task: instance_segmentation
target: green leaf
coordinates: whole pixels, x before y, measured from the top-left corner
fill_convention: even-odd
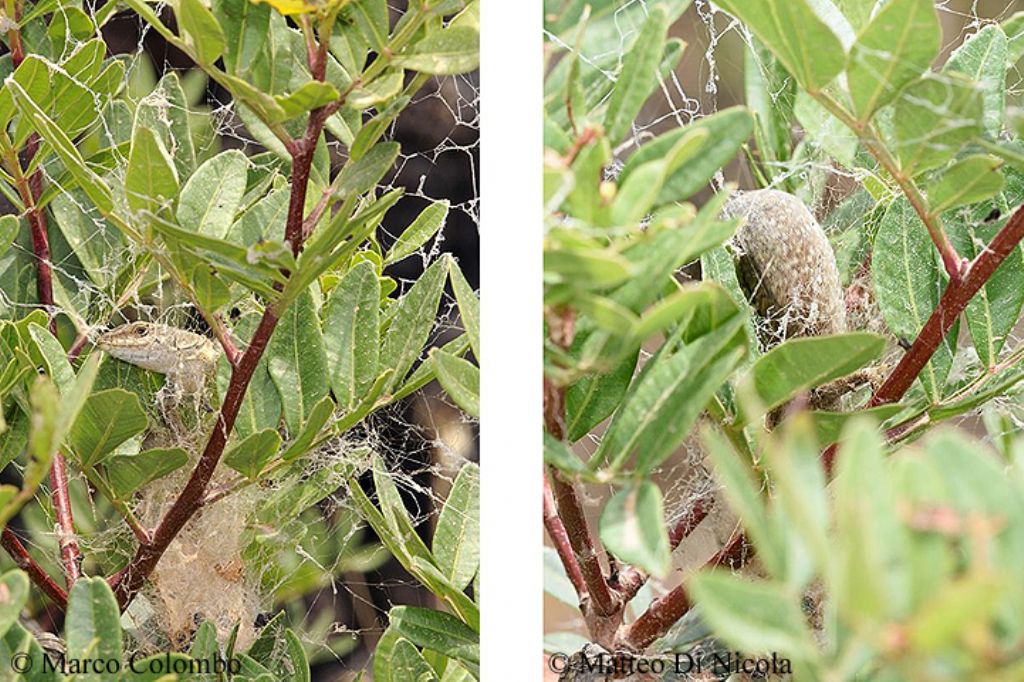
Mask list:
[[[20,85],[15,80],[9,80],[5,86],[11,89],[15,103],[22,115],[34,122],[36,130],[42,139],[51,146],[77,181],[102,214],[107,215],[113,211],[114,203],[111,189],[102,179],[87,166],[82,156],[68,137],[57,124],[47,117]]]
[[[136,394],[119,388],[113,388],[94,393],[87,399],[81,412],[71,428],[68,441],[83,466],[94,466],[101,463],[122,443],[145,430],[148,426],[148,419]]]
[[[941,293],[942,275],[932,244],[925,227],[907,199],[899,199],[892,204],[882,219],[875,239],[871,267],[878,303],[888,328],[899,338],[914,340],[938,304]],[[935,403],[941,398],[942,388],[952,363],[953,352],[950,343],[942,343],[919,377],[929,397]]]
[[[327,359],[323,337],[311,294],[307,290],[285,311],[268,345],[267,352],[269,373],[279,393],[289,434],[298,434],[312,407],[327,394],[329,389]]]
[[[450,614],[424,608],[408,606],[393,607],[389,613],[390,626],[402,636],[419,646],[471,664],[475,666],[480,663],[479,636],[464,623]]]
[[[29,596],[29,581],[26,573],[17,569],[12,569],[0,576],[0,637],[7,633],[8,629],[18,620]]]
[[[761,581],[755,582],[721,571],[699,573],[691,581],[689,586],[695,602],[700,604],[701,614],[717,635],[736,648],[747,651],[771,651],[795,658],[805,659],[814,656],[813,638],[807,628],[797,595],[788,594],[782,585]]]
[[[776,539],[776,526],[770,523],[764,502],[751,474],[751,463],[743,460],[721,435],[707,427],[702,430],[702,439],[713,467],[716,480],[722,485],[726,499],[739,516],[745,530],[757,551],[759,557],[769,575],[778,576],[783,573],[783,551]]]
[[[805,0],[765,0],[757,2],[746,2],[742,0],[722,0],[718,5],[743,21],[747,26],[772,52],[806,90],[819,90],[830,83],[843,69],[845,50],[837,37]]]
[[[747,424],[773,408],[783,404],[809,388],[820,386],[835,379],[848,375],[880,357],[885,347],[885,338],[865,331],[848,334],[790,339],[758,358],[737,386],[737,393],[742,401],[749,396],[754,404],[742,403],[743,408],[737,420],[737,424]]]
[[[619,178],[620,186],[624,184],[631,174],[647,162],[663,158],[677,145],[682,138],[696,130],[706,131],[701,148],[693,153],[686,162],[671,171],[658,197],[657,204],[665,204],[689,198],[705,186],[712,177],[732,158],[752,133],[754,121],[744,107],[735,107],[721,111],[690,124],[661,135],[640,147],[628,160]]]
[[[285,96],[274,96],[278,104],[285,112],[288,119],[293,118],[336,101],[340,96],[338,90],[330,84],[318,81],[308,81],[297,89]]]
[[[606,288],[624,282],[632,275],[631,263],[619,254],[609,250],[587,249],[547,249],[544,253],[544,261],[545,279],[552,283],[564,282],[580,289],[593,289]]]
[[[619,491],[607,502],[600,519],[600,536],[603,543],[616,558],[630,564],[636,565],[652,575],[661,578],[666,577],[671,567],[671,554],[661,493],[657,485],[649,481],[644,481],[635,486]]]
[[[893,119],[895,146],[903,171],[915,175],[942,166],[956,155],[962,146],[982,133],[983,104],[981,93],[974,83],[959,74],[931,74],[906,89],[895,104]]]
[[[434,363],[436,373],[438,380],[447,393],[463,411],[474,417],[479,417],[480,412],[479,397],[479,388],[480,372],[477,366],[464,359],[435,348],[430,351],[430,361]]]
[[[251,69],[257,55],[266,42],[269,31],[270,5],[263,3],[253,3],[248,0],[213,0],[212,10],[224,32],[225,42],[224,64],[228,72],[241,75]]]
[[[376,270],[370,262],[363,261],[351,269],[331,292],[324,317],[327,365],[332,389],[340,406],[349,410],[360,402],[378,375],[380,347],[379,327],[380,285]]]
[[[306,454],[309,449],[323,429],[334,412],[335,403],[329,396],[325,396],[311,410],[301,432],[281,456],[284,461],[289,461]]]
[[[244,154],[237,150],[230,150],[215,156],[204,162],[188,180],[182,189],[177,209],[177,222],[188,229],[217,238],[224,238],[233,222],[245,191],[248,162]]]
[[[886,466],[884,448],[876,426],[868,420],[854,420],[844,431],[838,453],[837,468],[833,486],[835,518],[832,547],[833,571],[832,585],[837,608],[851,624],[860,627],[876,627],[893,619],[905,619],[910,596],[909,567],[904,527],[893,488],[891,470]],[[887,566],[885,571],[876,570],[880,566]]]
[[[477,295],[470,286],[460,268],[453,260],[449,269],[449,276],[458,304],[461,321],[464,328],[474,355],[479,363],[480,355],[480,302]]]
[[[968,38],[964,42],[950,57],[943,68],[944,72],[954,71],[964,74],[977,83],[981,87],[984,113],[983,120],[983,129],[995,135],[1001,130],[1005,103],[1005,82],[1007,67],[1008,49],[1006,36],[998,25],[990,24],[982,28],[976,33]]]
[[[834,412],[814,411],[810,413],[814,423],[814,428],[819,445],[822,449],[837,442],[844,427],[853,419],[863,417],[871,418],[881,423],[901,412],[904,408],[900,405],[884,405],[873,408],[854,412]]]
[[[627,136],[644,103],[657,85],[658,79],[657,67],[661,59],[668,29],[668,21],[665,8],[659,5],[652,8],[633,49],[626,55],[622,69],[618,76],[605,113],[604,125],[607,136],[613,144],[617,144]]]
[[[89,659],[101,661],[122,661],[122,638],[119,609],[114,594],[104,578],[100,577],[91,578],[81,577],[69,591],[65,633],[68,659],[82,661]],[[111,676],[100,673],[75,675],[78,680],[92,682],[106,682]]]
[[[229,450],[224,454],[224,463],[236,471],[242,474],[251,481],[257,480],[265,465],[276,455],[281,444],[281,437],[275,429],[265,429],[249,436]]]
[[[1024,55],[1024,12],[1017,12],[1002,22],[1001,27],[1008,40],[1008,57],[1007,62],[1008,66],[1014,66]]]
[[[390,369],[394,372],[385,389],[389,391],[401,385],[412,366],[420,355],[433,328],[448,268],[447,257],[437,260],[421,275],[419,279],[396,304],[395,313],[385,336],[381,357],[381,372]]]
[[[438,678],[428,662],[416,647],[406,639],[400,638],[395,643],[388,662],[390,668],[388,673],[393,680],[414,680],[418,682],[437,682]]]
[[[15,653],[22,653],[26,655],[25,662],[26,666],[31,665],[30,671],[19,677],[19,681],[30,682],[59,682],[64,676],[58,676],[57,672],[46,667],[51,661],[36,639],[19,623],[13,623],[0,643],[0,656],[7,660],[12,660]]]
[[[397,65],[431,75],[456,75],[471,72],[479,67],[479,31],[471,26],[453,25],[446,28],[430,32],[425,37],[397,56],[393,61]]]
[[[223,30],[211,11],[199,0],[178,0],[177,13],[179,24],[187,36],[186,41],[192,48],[199,64],[211,66],[222,56],[226,48],[226,40]]]
[[[642,472],[649,472],[661,464],[682,442],[708,402],[746,354],[745,317],[736,314],[718,328],[673,354],[660,354],[650,361],[634,382],[612,420],[593,461],[610,460],[613,469],[620,469],[635,450],[637,454],[636,470]]]
[[[200,308],[208,313],[212,313],[231,302],[231,291],[229,286],[218,277],[214,271],[205,264],[201,263],[194,268],[191,274],[191,287]]]
[[[442,574],[458,589],[465,589],[476,575],[480,560],[479,466],[468,462],[460,471],[440,513],[432,542],[432,552]]]
[[[133,455],[111,457],[106,463],[105,470],[111,486],[118,497],[124,499],[149,482],[161,478],[183,466],[188,462],[188,455],[182,448],[152,449]]]
[[[125,179],[125,189],[129,208],[136,212],[147,211],[155,215],[163,207],[168,205],[178,196],[178,178],[174,164],[163,144],[150,129],[137,125],[134,131]]]
[[[403,86],[403,72],[399,70],[392,70],[379,77],[362,87],[353,90],[346,99],[346,106],[358,110],[367,109],[385,104],[400,94]]]
[[[409,227],[405,229],[387,253],[382,263],[386,266],[398,262],[415,253],[435,234],[444,226],[449,210],[449,202],[445,200],[434,202],[422,211]]]
[[[566,442],[559,440],[545,430],[544,435],[544,458],[545,464],[552,466],[570,475],[575,475],[585,472],[586,468],[583,463]]]
[[[344,167],[335,183],[335,194],[342,198],[354,197],[370,191],[375,188],[394,163],[400,152],[400,145],[395,142],[386,142],[374,146],[362,157],[357,161],[351,162]]]
[[[608,417],[620,403],[630,384],[637,363],[638,353],[631,353],[609,372],[583,378],[569,386],[566,395],[566,427],[568,440],[575,443]]]
[[[795,116],[812,140],[824,151],[848,168],[854,167],[859,140],[855,132],[851,130],[841,121],[828,111],[812,97],[802,91],[797,94],[794,110]]]
[[[7,214],[0,217],[0,258],[6,253],[14,241],[18,234],[20,229],[20,222],[17,216]]]
[[[1004,162],[993,156],[977,155],[962,159],[944,172],[940,180],[931,187],[928,193],[930,209],[937,214],[956,207],[977,203],[998,194],[1004,188],[1005,180],[999,170]]]
[[[860,35],[850,52],[847,65],[847,77],[854,110],[861,122],[867,122],[877,110],[894,100],[902,89],[928,69],[939,51],[941,43],[941,30],[933,0],[891,0],[878,12]]]

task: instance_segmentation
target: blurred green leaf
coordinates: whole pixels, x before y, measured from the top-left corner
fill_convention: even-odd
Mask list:
[[[743,106],[726,109],[659,136],[643,145],[631,155],[619,177],[620,186],[624,184],[632,173],[649,161],[665,158],[683,137],[696,130],[704,130],[707,134],[701,148],[688,156],[688,160],[670,172],[656,203],[664,204],[689,198],[705,186],[708,182],[735,154],[752,133],[753,121],[748,111]]]
[[[737,390],[742,409],[736,423],[744,426],[773,408],[783,404],[803,391],[848,375],[880,357],[885,347],[885,339],[877,334],[861,332],[838,335],[789,339],[756,360],[747,374],[740,380]],[[749,396],[750,404],[744,401]]]
[[[87,659],[106,661],[122,661],[122,634],[119,620],[120,614],[114,594],[104,578],[81,577],[69,591],[65,631],[68,658],[80,661]],[[102,673],[87,673],[75,676],[85,682],[106,682],[110,677]]]
[[[664,578],[671,568],[671,554],[661,493],[657,485],[648,480],[617,492],[606,504],[600,518],[600,537],[605,546],[617,559],[637,566],[654,576]]]
[[[697,574],[690,582],[690,589],[696,602],[700,604],[703,616],[718,635],[733,646],[746,651],[764,651],[783,652],[791,657],[806,660],[814,657],[814,645],[796,596],[789,594],[781,585],[765,582],[752,582],[719,570]]]
[[[224,54],[226,47],[226,40],[223,30],[211,11],[199,0],[179,0],[175,8],[179,25],[184,31],[187,37],[186,42],[191,45],[198,62],[203,65],[211,66]]]
[[[847,76],[854,110],[860,121],[867,122],[878,109],[895,99],[901,89],[927,71],[940,49],[941,31],[933,0],[891,0],[879,10],[860,34],[849,54],[847,65]]]
[[[7,633],[10,627],[17,622],[29,596],[29,581],[26,573],[17,569],[12,569],[0,576],[0,637]]]

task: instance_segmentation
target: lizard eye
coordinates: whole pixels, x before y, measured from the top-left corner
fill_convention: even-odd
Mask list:
[[[148,328],[141,326],[135,329],[135,334],[140,337],[145,337],[148,333]]]

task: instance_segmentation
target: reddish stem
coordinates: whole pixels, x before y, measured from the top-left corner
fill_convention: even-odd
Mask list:
[[[642,651],[665,633],[689,611],[691,603],[685,584],[681,584],[667,594],[652,603],[648,610],[635,621],[623,629],[618,640],[619,645],[631,651]],[[745,537],[742,533],[736,533],[727,544],[706,563],[706,567],[726,566],[735,569],[742,565],[750,550]]]
[[[108,579],[123,610],[130,603],[171,543],[184,526],[203,505],[207,488],[222,455],[250,381],[279,320],[279,312],[268,305],[248,347],[232,371],[230,381],[217,421],[200,458],[188,481],[153,533],[151,542],[140,544],[135,555],[125,568]],[[326,116],[324,109],[320,108],[311,112],[304,137],[293,144],[292,182],[291,195],[285,233],[292,246],[293,255],[298,256],[303,246],[303,212],[313,156]]]
[[[67,607],[67,594],[42,568],[29,554],[27,550],[13,532],[8,528],[4,528],[0,537],[0,543],[11,557],[17,566],[28,574],[33,583],[37,585],[53,602],[63,609]]]
[[[564,525],[556,510],[554,498],[548,480],[544,477],[544,524],[568,576],[576,591],[581,603],[588,594],[583,576],[573,551]]]
[[[937,307],[933,312],[912,345],[882,385],[873,395],[867,407],[871,407],[899,401],[911,386],[934,354],[972,298],[991,277],[1002,263],[1018,246],[1024,236],[1024,206],[1017,210],[984,251],[977,256],[965,269],[961,278],[948,284]],[[831,473],[838,445],[834,444],[823,453],[823,462],[827,472]]]

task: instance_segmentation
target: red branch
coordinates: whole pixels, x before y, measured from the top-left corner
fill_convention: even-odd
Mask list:
[[[63,610],[67,605],[67,594],[41,567],[28,553],[27,550],[16,536],[9,528],[5,528],[0,535],[0,543],[11,557],[19,568],[25,571],[33,582]]]
[[[563,478],[556,469],[550,468],[549,473],[557,514],[561,520],[586,587],[586,593],[597,617],[608,617],[615,614],[620,605],[612,594],[599,559],[588,523],[574,483]],[[565,440],[565,389],[544,378],[544,421],[547,432],[559,440]],[[570,310],[556,310],[551,313],[549,324],[549,332],[553,341],[564,348],[571,347],[574,334],[574,319]],[[567,573],[571,571],[571,566],[563,560]]]
[[[642,651],[657,639],[662,636],[690,610],[691,602],[684,583],[651,604],[647,611],[622,631],[618,641],[620,647],[633,651]],[[725,566],[731,568],[737,568],[743,564],[745,558],[749,553],[749,548],[744,534],[736,533],[727,544],[706,563],[706,567]]]
[[[248,347],[232,371],[230,381],[216,423],[197,464],[186,484],[153,533],[151,542],[140,544],[135,555],[125,568],[108,579],[122,609],[128,605],[141,588],[170,544],[185,525],[204,504],[206,490],[222,455],[252,377],[279,320],[278,311],[268,305]],[[292,187],[285,232],[296,257],[301,252],[303,244],[303,213],[313,157],[327,114],[323,108],[311,111],[304,136],[292,145]]]
[[[586,585],[578,563],[573,552],[565,527],[557,513],[552,492],[548,480],[544,477],[544,524],[569,578],[582,602],[587,595]]]
[[[934,354],[972,298],[991,277],[1006,258],[1017,248],[1024,236],[1024,207],[1020,207],[985,250],[968,265],[959,281],[950,281],[939,303],[912,345],[882,385],[871,398],[868,407],[900,401]],[[831,474],[838,445],[834,444],[823,453],[823,460],[826,471]]]

